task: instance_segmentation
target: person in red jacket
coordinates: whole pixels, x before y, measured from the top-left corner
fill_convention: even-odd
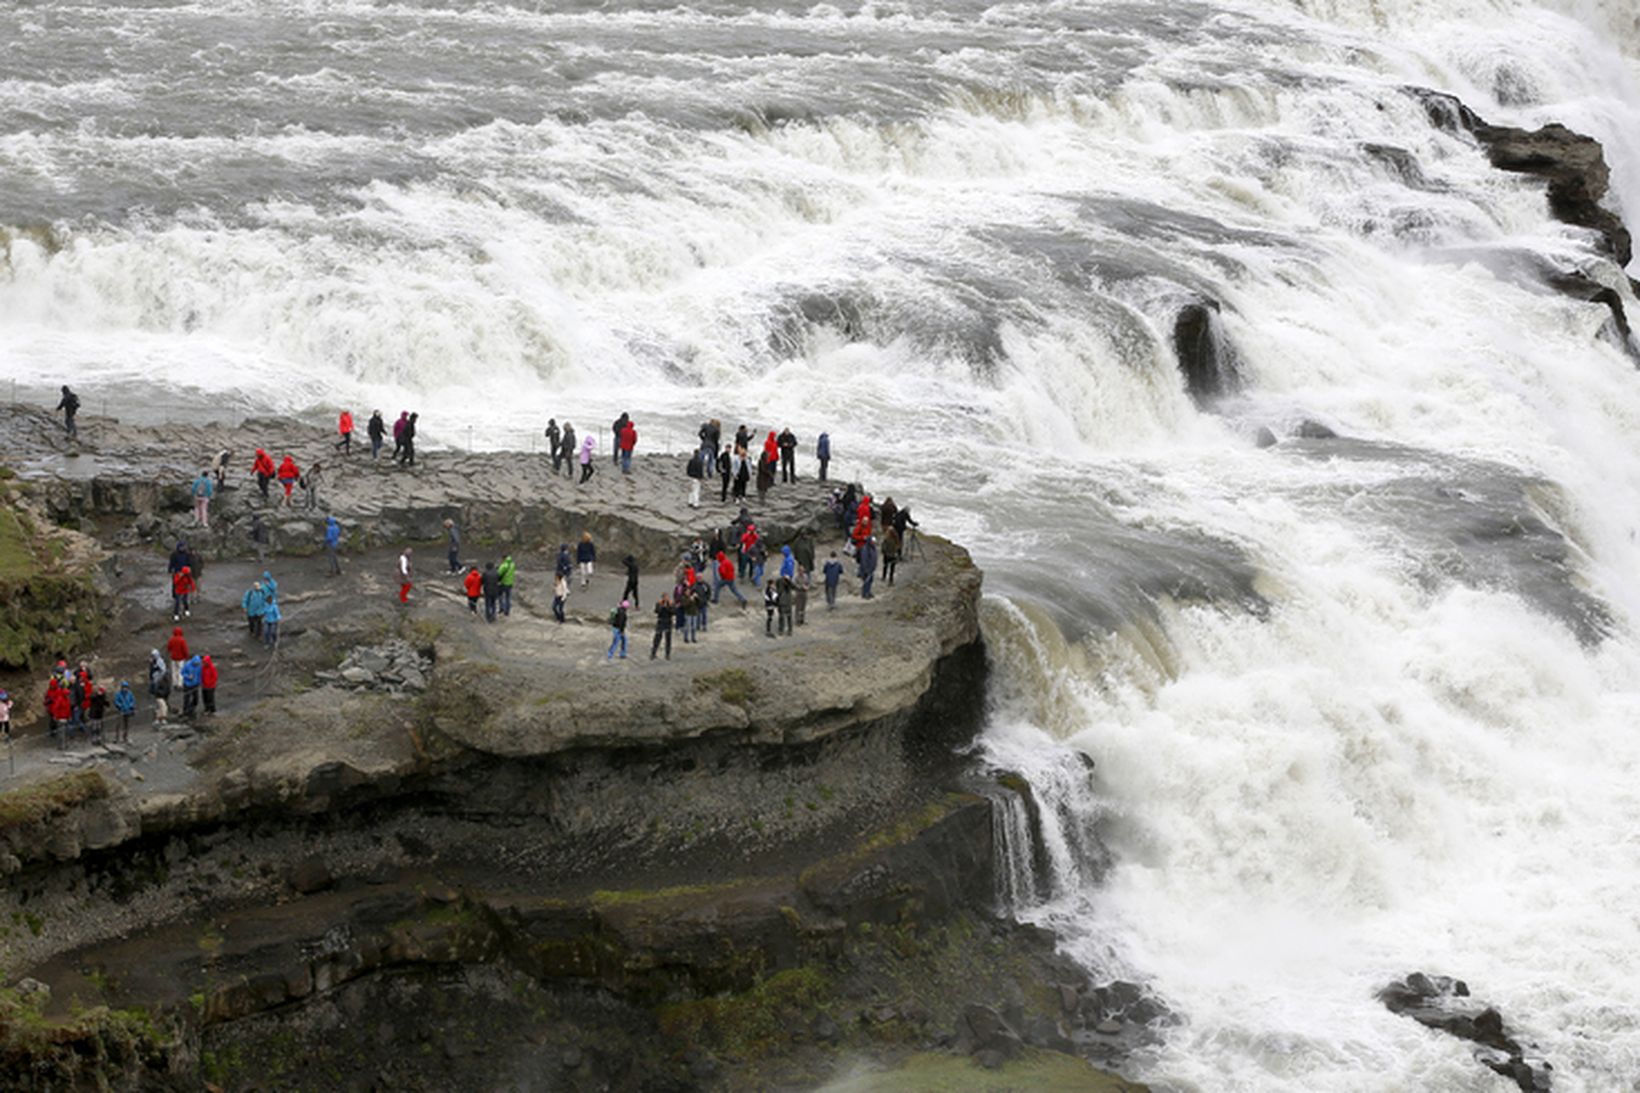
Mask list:
[[[622,474],[630,474],[632,456],[637,440],[637,431],[634,422],[628,419],[623,426],[618,436],[618,447]]]
[[[175,627],[167,645],[167,652],[170,662],[171,681],[173,689],[180,690],[182,686],[181,672],[183,664],[189,659],[190,654],[188,644],[180,627]]]
[[[340,414],[338,422],[338,431],[340,438],[334,446],[344,451],[344,455],[350,454],[351,446],[351,437],[354,431],[354,420],[349,410],[343,410]]]
[[[47,715],[51,723],[50,730],[51,735],[57,738],[60,747],[66,746],[67,725],[72,715],[72,706],[70,694],[57,677],[53,676],[48,684],[44,702]]]
[[[746,599],[739,591],[735,583],[736,577],[736,569],[735,564],[724,551],[719,551],[716,556],[716,573],[713,584],[711,603],[717,603],[722,589],[727,588],[735,597],[743,608],[747,604]]]
[[[287,453],[278,468],[277,476],[283,488],[282,506],[291,506],[293,489],[302,474],[291,456]]]
[[[256,478],[262,499],[265,503],[269,501],[269,484],[275,475],[275,466],[270,456],[262,449],[258,448],[255,453],[252,470]]]
[[[185,565],[172,576],[173,604],[173,621],[179,621],[182,616],[191,616],[191,596],[197,592],[197,583],[193,577],[190,566]]]
[[[470,610],[475,616],[477,613],[477,605],[482,593],[482,575],[476,565],[470,565],[463,582]]]
[[[214,715],[216,711],[215,698],[215,693],[219,678],[218,670],[210,656],[205,654],[202,658],[201,673],[201,687],[203,699],[204,712],[209,715]]]

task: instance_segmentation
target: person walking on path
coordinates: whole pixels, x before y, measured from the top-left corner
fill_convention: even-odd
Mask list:
[[[193,719],[198,707],[202,672],[202,658],[198,655],[194,655],[184,664],[182,674],[183,702],[183,718]]]
[[[861,599],[873,599],[872,587],[875,577],[878,558],[878,549],[875,537],[868,536],[859,546],[858,560],[859,566],[858,572],[861,582]]]
[[[399,459],[401,466],[411,467],[415,466],[415,450],[414,443],[417,431],[419,413],[411,412],[405,422],[400,438],[402,449]]]
[[[590,532],[584,532],[576,549],[576,560],[581,572],[583,590],[587,588],[594,573],[596,557],[596,549]]]
[[[634,422],[629,419],[622,428],[618,436],[619,458],[622,474],[630,476],[633,454],[637,441],[637,431]]]
[[[392,431],[395,444],[393,451],[390,457],[394,462],[398,462],[403,450],[403,433],[409,419],[409,411],[402,411],[393,426]]]
[[[574,562],[567,543],[560,543],[554,569],[555,575],[563,577],[566,581],[572,577],[574,572]]]
[[[293,490],[301,476],[301,472],[291,455],[287,453],[278,467],[277,476],[283,491],[282,507],[291,507]]]
[[[197,585],[192,575],[191,567],[184,565],[172,578],[173,610],[173,621],[180,621],[181,617],[191,616],[191,598],[197,590]]]
[[[836,609],[838,587],[845,568],[834,550],[823,568],[823,578],[824,596],[828,611]]]
[[[487,562],[482,575],[481,586],[485,608],[485,622],[493,624],[496,619],[500,595],[500,580],[495,562]]]
[[[544,432],[547,443],[547,452],[551,459],[554,475],[560,471],[562,463],[561,443],[562,437],[562,432],[555,418],[550,418]]]
[[[261,634],[263,617],[266,605],[266,596],[264,586],[258,581],[242,595],[242,608],[245,612],[249,634],[254,638],[260,638]]]
[[[182,667],[189,657],[189,648],[181,627],[175,627],[167,644],[167,653],[170,663],[170,678],[173,689],[180,689],[182,682]]]
[[[257,448],[253,460],[252,472],[256,479],[263,503],[269,503],[269,483],[275,476],[276,472],[274,464],[271,458],[265,450]]]
[[[321,463],[315,461],[299,479],[299,483],[303,491],[305,511],[314,511],[319,503],[319,493],[323,478],[323,469]]]
[[[408,605],[411,590],[413,586],[413,577],[412,558],[413,548],[407,546],[399,557],[395,574],[399,589],[398,599],[401,606]]]
[[[503,558],[497,568],[499,583],[499,596],[498,607],[500,614],[504,617],[510,618],[512,596],[516,581],[516,565],[511,554],[507,553]]]
[[[717,457],[716,462],[716,470],[721,482],[720,504],[728,502],[733,472],[733,457],[731,449],[727,445]]]
[[[341,536],[341,527],[334,514],[326,517],[326,525],[324,537],[324,546],[329,560],[331,576],[340,576],[341,572],[338,554]]]
[[[386,426],[379,410],[374,410],[367,426],[367,435],[370,441],[372,460],[377,459],[385,438]]]
[[[638,603],[639,567],[634,555],[628,554],[623,559],[623,565],[626,575],[626,579],[621,598],[634,603]]]
[[[152,696],[156,696],[159,692],[159,684],[168,678],[167,662],[158,648],[151,649],[148,667],[148,693]]]
[[[566,477],[573,479],[575,475],[577,444],[576,434],[572,424],[566,421],[563,427],[563,437],[559,452],[562,458]],[[555,470],[557,465],[555,460]]]
[[[257,558],[257,564],[266,564],[266,552],[269,540],[268,530],[259,513],[252,512],[251,517],[251,523],[248,533],[248,537],[251,542]]]
[[[206,655],[202,657],[201,672],[201,693],[204,711],[206,715],[214,716],[216,712],[216,691],[219,680],[218,670],[210,655]]]
[[[823,431],[816,440],[816,456],[819,466],[819,480],[823,482],[828,479],[828,466],[831,459],[831,444],[829,433]]]
[[[772,639],[776,636],[774,628],[775,620],[778,608],[778,592],[775,581],[769,581],[763,587],[763,603],[766,613],[766,627],[765,636]]]
[[[276,597],[269,597],[265,606],[263,620],[263,641],[267,646],[272,647],[277,645],[279,629],[279,625],[282,620],[282,613]]]
[[[718,603],[722,589],[727,588],[739,602],[742,607],[746,607],[747,601],[737,588],[735,563],[727,556],[726,552],[719,550],[716,555],[716,567],[711,598],[713,604]]]
[[[351,454],[351,440],[354,430],[354,420],[350,411],[344,409],[339,415],[338,424],[339,439],[333,447],[344,451],[344,456]]]
[[[455,574],[461,572],[460,552],[461,546],[460,532],[459,528],[451,518],[447,518],[442,522],[447,535],[447,556],[450,574]]]
[[[623,433],[630,420],[629,414],[623,411],[620,415],[612,424],[612,462],[618,464],[620,460],[621,441]]]
[[[477,605],[483,593],[483,576],[475,565],[470,565],[467,570],[462,583],[465,591],[470,613],[477,617]]]
[[[782,430],[777,439],[777,444],[780,455],[780,480],[784,483],[796,482],[797,478],[795,467],[795,453],[798,441],[788,426]]]
[[[62,385],[60,402],[55,409],[64,413],[64,425],[66,435],[77,439],[77,431],[76,416],[80,407],[80,398],[66,385]]]
[[[113,698],[113,705],[120,718],[119,725],[114,734],[115,742],[129,742],[130,724],[136,710],[136,699],[128,681],[122,680]]]
[[[566,621],[565,609],[570,592],[568,576],[566,572],[560,571],[555,574],[552,608],[553,615],[557,623],[562,624]]]
[[[579,456],[581,471],[580,479],[578,484],[584,485],[592,476],[595,470],[593,462],[595,447],[595,438],[590,434],[582,439]]]
[[[650,659],[655,659],[663,643],[665,648],[665,659],[670,660],[674,622],[674,604],[668,595],[663,594],[654,609],[656,619]]]
[[[628,622],[628,612],[630,605],[628,601],[622,600],[617,607],[611,610],[608,619],[612,634],[612,640],[606,657],[606,661],[614,658],[618,646],[621,660],[627,658],[627,639],[626,630]]]
[[[215,492],[215,488],[208,470],[202,470],[192,484],[191,489],[194,505],[193,524],[205,529],[209,529],[209,506]]]

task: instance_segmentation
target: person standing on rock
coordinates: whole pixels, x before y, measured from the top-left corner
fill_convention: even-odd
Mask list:
[[[462,581],[471,615],[477,616],[477,605],[483,593],[483,576],[475,565],[470,564]]]
[[[756,488],[760,505],[765,503],[768,490],[772,488],[775,482],[777,457],[771,458],[768,452],[760,453],[756,479]]]
[[[562,461],[561,448],[562,433],[555,418],[549,418],[549,422],[544,432],[547,443],[547,450],[552,462],[554,474],[558,473],[561,468]]]
[[[103,741],[104,729],[108,706],[108,700],[105,689],[101,686],[96,686],[89,695],[88,717],[89,733],[91,741],[100,745]]]
[[[823,568],[823,578],[824,596],[828,610],[834,610],[836,606],[838,588],[844,571],[844,567],[834,550]]]
[[[584,485],[592,476],[595,470],[593,462],[595,447],[595,439],[592,435],[588,435],[582,439],[579,457],[581,472],[579,484]]]
[[[248,533],[248,537],[252,544],[257,558],[257,564],[266,564],[266,551],[269,539],[268,531],[259,514],[252,512],[251,517],[251,523]]]
[[[266,596],[264,586],[258,581],[242,595],[242,608],[246,615],[248,631],[252,638],[259,639],[262,631],[262,622],[266,604]]]
[[[166,662],[159,649],[151,649],[148,667],[148,693],[152,696],[157,696],[159,692],[159,684],[167,678],[168,672]]]
[[[566,421],[563,427],[563,437],[559,452],[562,458],[566,477],[574,478],[577,448],[577,437],[572,424]],[[555,460],[555,470],[557,465]]]
[[[214,458],[210,468],[214,478],[217,489],[225,489],[225,482],[226,474],[232,458],[233,453],[231,449],[221,449]]]
[[[172,578],[173,610],[173,621],[178,621],[185,616],[191,616],[191,598],[197,590],[197,586],[192,575],[191,567],[184,565]]]
[[[574,573],[574,562],[567,543],[560,543],[554,569],[555,575],[564,577],[567,581]]]
[[[316,509],[319,499],[319,492],[322,481],[322,463],[314,462],[305,473],[300,477],[299,481],[304,494],[304,509],[311,512]]]
[[[277,476],[283,491],[282,507],[291,507],[293,491],[301,476],[300,470],[291,455],[287,453],[278,467]]]
[[[696,643],[699,625],[699,601],[697,596],[702,586],[698,583],[686,586],[674,597],[674,604],[676,620],[675,625],[681,631],[680,639],[684,644]]]
[[[191,489],[194,506],[194,524],[205,529],[209,529],[209,505],[214,495],[215,489],[208,470],[202,470],[192,484]]]
[[[393,451],[390,457],[394,462],[398,462],[403,450],[403,433],[409,419],[409,411],[402,411],[396,420],[392,430],[395,443]]]
[[[182,713],[184,718],[191,719],[195,716],[198,705],[202,671],[202,658],[195,654],[185,662],[182,671],[183,705]]]
[[[739,591],[736,585],[736,569],[734,561],[730,560],[724,550],[716,553],[716,564],[711,601],[714,604],[718,602],[722,589],[727,588],[739,602],[742,607],[746,606],[747,600]]]
[[[48,733],[57,741],[59,748],[66,746],[66,740],[71,714],[71,696],[58,677],[52,676],[48,681],[44,699],[44,706],[49,725]]]
[[[216,702],[215,697],[219,679],[218,669],[209,655],[204,655],[202,659],[201,668],[201,694],[203,702],[203,708],[206,715],[214,716],[216,712]]]
[[[886,584],[893,585],[895,573],[901,556],[901,541],[898,533],[890,529],[883,538],[881,553],[882,557],[882,576]]]
[[[350,411],[344,409],[340,414],[338,420],[338,427],[339,439],[333,447],[343,451],[345,457],[351,453],[351,440],[354,430],[354,420]]]
[[[778,590],[775,581],[768,581],[763,588],[763,603],[766,613],[766,627],[765,636],[769,638],[775,638],[775,620],[778,609]]]
[[[796,437],[789,427],[785,427],[777,438],[777,444],[780,455],[780,480],[784,483],[796,482],[797,478],[795,467],[795,453],[798,442]]]
[[[611,610],[608,619],[612,634],[612,640],[606,657],[606,661],[614,658],[618,647],[620,659],[627,659],[627,636],[626,632],[630,603],[623,599],[616,608]]]
[[[737,453],[734,457],[735,467],[731,496],[738,501],[744,501],[747,495],[747,490],[751,480],[750,475],[749,462],[745,455]]]
[[[733,473],[733,459],[732,450],[726,446],[717,456],[715,464],[717,474],[721,481],[720,504],[728,502]]]
[[[552,608],[553,615],[557,623],[562,624],[566,621],[565,609],[570,592],[569,575],[567,571],[561,570],[555,574]]]
[[[651,652],[651,660],[655,659],[664,641],[665,659],[669,660],[672,647],[672,637],[674,622],[674,605],[669,595],[663,594],[655,606],[654,612],[656,620]]]
[[[875,537],[867,536],[860,544],[858,550],[858,572],[861,582],[861,599],[873,599],[872,587],[875,578],[878,555],[877,543]]]
[[[380,449],[384,442],[386,427],[380,411],[375,409],[367,425],[367,433],[371,446],[371,456],[373,460],[378,458]]]
[[[581,572],[583,590],[587,588],[594,573],[596,557],[596,550],[590,531],[585,531],[576,549],[576,560]]]
[[[252,470],[257,482],[263,503],[267,504],[269,500],[269,483],[274,478],[276,473],[274,464],[271,458],[265,450],[258,448],[255,453]]]
[[[516,583],[516,565],[511,554],[507,553],[503,558],[497,568],[499,583],[499,595],[498,608],[501,615],[510,618],[510,611],[513,591]]]
[[[116,742],[129,743],[130,724],[136,709],[136,699],[128,681],[121,680],[113,700],[113,705],[120,718],[119,726],[114,735]]]
[[[778,617],[777,634],[788,637],[793,636],[793,622],[795,599],[795,587],[791,578],[783,576],[772,582],[777,588],[777,605]]]
[[[618,443],[620,464],[623,475],[630,475],[633,456],[638,437],[635,422],[628,420],[621,430]]]
[[[278,641],[279,625],[282,620],[282,613],[276,597],[270,596],[265,605],[263,620],[263,642],[270,647],[275,647]]]
[[[686,475],[690,481],[689,508],[699,508],[702,484],[706,471],[701,453],[697,451],[689,459],[686,464]]]
[[[817,439],[816,446],[816,458],[819,465],[819,480],[823,482],[828,479],[828,466],[831,459],[831,442],[828,432],[822,432]]]
[[[324,545],[330,565],[330,576],[339,576],[341,572],[338,554],[341,536],[341,527],[334,514],[326,517],[326,526],[324,538]]]
[[[173,690],[169,674],[162,673],[154,690],[153,720],[156,729],[168,725],[169,715],[169,701]]]
[[[167,652],[170,663],[170,681],[173,689],[180,689],[182,682],[182,667],[189,657],[189,648],[181,627],[175,627],[167,645]]]
[[[402,449],[399,459],[402,466],[411,467],[415,465],[415,442],[419,413],[411,412],[405,422],[400,438]]]
[[[620,460],[620,443],[624,430],[630,422],[630,416],[624,410],[612,424],[612,462],[618,464]]]
[[[60,402],[55,409],[64,413],[65,435],[77,439],[77,431],[76,416],[80,406],[80,398],[66,385],[62,385]]]
[[[459,528],[451,518],[446,518],[442,523],[447,535],[447,554],[449,569],[449,573],[454,574],[461,572],[462,566],[460,560],[461,541]]]
[[[413,582],[412,556],[413,548],[407,546],[399,557],[396,569],[395,576],[399,586],[399,594],[398,599],[401,606],[408,605]]]
[[[486,564],[481,580],[481,586],[485,607],[485,622],[493,624],[496,618],[500,595],[500,578],[494,561]]]
[[[805,625],[808,596],[812,583],[810,571],[799,563],[792,581],[794,602],[795,624],[799,626]]]
[[[276,602],[278,598],[278,582],[271,576],[271,572],[264,570],[261,583],[264,591],[265,602],[270,603]]]
[[[634,555],[628,554],[623,559],[623,565],[627,579],[620,597],[633,603],[638,603],[639,567]]]

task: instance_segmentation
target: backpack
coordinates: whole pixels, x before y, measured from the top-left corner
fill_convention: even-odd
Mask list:
[[[699,479],[703,477],[703,471],[702,460],[698,453],[689,459],[686,469],[687,476],[693,479]]]
[[[611,627],[614,627],[618,625],[619,608],[612,608],[609,613],[608,618],[608,622]]]

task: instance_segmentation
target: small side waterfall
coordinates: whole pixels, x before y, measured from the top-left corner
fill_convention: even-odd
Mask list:
[[[999,914],[1014,916],[1021,910],[1036,905],[1041,897],[1036,861],[1039,843],[1025,796],[1006,786],[1000,785],[989,795],[992,805],[992,825],[996,866],[994,872],[996,908]]]
[[[1108,853],[1096,830],[1104,809],[1092,786],[1091,763],[1083,753],[1063,745],[1047,746],[1043,741],[1007,755],[991,754],[996,783],[988,792],[993,802],[993,828],[996,858],[996,895],[999,912],[1018,917],[1069,896],[1083,892],[1100,877],[1108,862]]]

